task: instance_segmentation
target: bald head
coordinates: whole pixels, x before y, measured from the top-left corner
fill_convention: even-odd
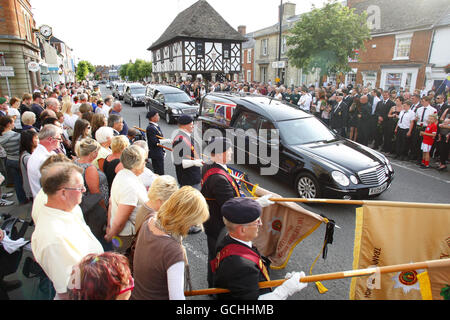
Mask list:
[[[368,102],[368,98],[367,95],[363,95],[360,99],[360,101],[362,104],[366,104]]]

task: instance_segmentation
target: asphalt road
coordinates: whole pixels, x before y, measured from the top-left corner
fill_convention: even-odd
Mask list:
[[[390,188],[380,196],[377,200],[411,202],[440,203],[449,203],[450,173],[446,172],[442,173],[433,169],[425,170],[420,169],[411,162],[392,160],[396,176],[394,181]],[[355,206],[324,204],[316,205],[303,205],[306,209],[333,219],[340,228],[335,230],[333,244],[328,246],[328,256],[326,260],[319,258],[313,270],[313,274],[328,273],[348,270],[352,270],[355,220]],[[287,266],[284,270],[271,270],[271,279],[281,279],[288,272],[304,270],[307,275],[312,264],[321,251],[325,233],[325,226],[322,226],[295,248]],[[189,235],[184,241],[190,265],[193,290],[207,288],[206,274],[207,258],[207,252],[206,237],[204,233]],[[316,290],[315,285],[311,284],[299,293],[290,298],[296,300],[349,300],[350,279],[323,282],[329,290],[326,294],[321,294]],[[233,165],[238,169],[249,174],[250,181],[284,197],[297,197],[292,187],[273,177],[261,177],[257,169],[247,166]],[[7,280],[20,279],[24,283],[23,287],[10,293],[11,299],[43,299],[42,293],[37,290],[37,280],[26,279],[21,275],[22,264],[16,273],[6,278]],[[146,129],[148,121],[145,119],[146,109],[142,106],[131,108],[128,104],[123,104],[122,115],[130,127],[137,126]],[[19,210],[15,206],[1,209],[2,213],[9,213],[24,218],[29,216],[30,207],[25,206]],[[160,125],[166,138],[171,136],[177,125],[167,125],[165,121],[161,120]],[[175,176],[175,170],[168,154],[165,163],[165,173]],[[103,97],[111,93],[105,86],[100,86]],[[187,299],[209,299],[206,295]],[[27,238],[31,237],[32,227],[27,234]],[[3,192],[12,192],[3,188]],[[25,252],[24,257],[31,254]]]
[[[448,203],[450,186],[450,176],[449,172],[441,173],[433,169],[423,170],[411,162],[391,160],[396,174],[395,180],[389,189],[376,200],[411,202],[440,203]],[[335,229],[333,244],[328,246],[328,255],[326,260],[319,258],[313,270],[313,274],[327,273],[348,270],[352,270],[355,220],[355,206],[325,204],[304,205],[305,208],[318,214],[322,214],[336,222],[340,229]],[[297,246],[294,251],[287,266],[284,270],[271,270],[271,279],[283,279],[286,272],[303,270],[308,274],[312,264],[321,250],[325,234],[325,226],[322,226]],[[201,233],[197,235],[190,235],[184,241],[190,264],[192,281],[194,290],[198,289],[207,288],[206,275],[207,248],[205,235]],[[307,300],[345,300],[349,298],[350,279],[329,281],[323,284],[330,290],[322,295],[316,290],[315,285],[310,284],[308,288],[295,295],[290,299]],[[259,170],[250,166],[232,165],[237,169],[249,174],[250,182],[255,183],[266,189],[286,197],[297,197],[293,187],[273,177],[259,176]],[[122,114],[129,126],[137,125],[145,129],[148,122],[145,118],[146,108],[142,106],[132,108],[127,104],[123,104]],[[166,138],[171,136],[177,125],[168,125],[162,118],[159,123]],[[175,170],[168,153],[165,163],[165,173],[175,176]],[[101,86],[102,95],[109,94],[109,90]],[[203,296],[194,299],[208,299]]]

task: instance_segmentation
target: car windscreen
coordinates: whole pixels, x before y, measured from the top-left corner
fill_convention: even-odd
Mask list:
[[[167,103],[175,103],[177,102],[182,103],[186,103],[191,102],[191,98],[185,93],[184,92],[180,92],[178,93],[168,93],[164,94],[166,104]]]
[[[117,90],[122,91],[124,87],[124,85],[118,85],[117,88]]]
[[[143,94],[141,95],[145,94],[146,90],[146,88],[144,87],[142,88],[131,88],[131,93],[134,94]]]
[[[280,130],[280,134],[287,145],[295,145],[312,143],[317,142],[327,142],[334,141],[337,137],[324,124],[314,117],[305,118],[278,122],[278,126]]]

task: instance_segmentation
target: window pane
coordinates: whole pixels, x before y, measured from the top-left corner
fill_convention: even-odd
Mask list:
[[[409,38],[405,38],[403,39],[398,39],[397,42],[397,48],[396,57],[409,57],[410,51],[411,39]]]

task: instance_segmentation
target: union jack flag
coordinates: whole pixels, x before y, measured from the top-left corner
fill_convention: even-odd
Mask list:
[[[241,197],[245,197],[245,195],[242,191],[242,180],[239,179],[243,179],[248,181],[245,173],[233,168],[229,167],[228,166],[228,171],[233,177],[237,184],[239,188],[241,193]]]
[[[237,106],[233,104],[220,103],[216,103],[215,106],[215,117],[220,119],[224,119],[227,121],[231,121],[235,107]]]

